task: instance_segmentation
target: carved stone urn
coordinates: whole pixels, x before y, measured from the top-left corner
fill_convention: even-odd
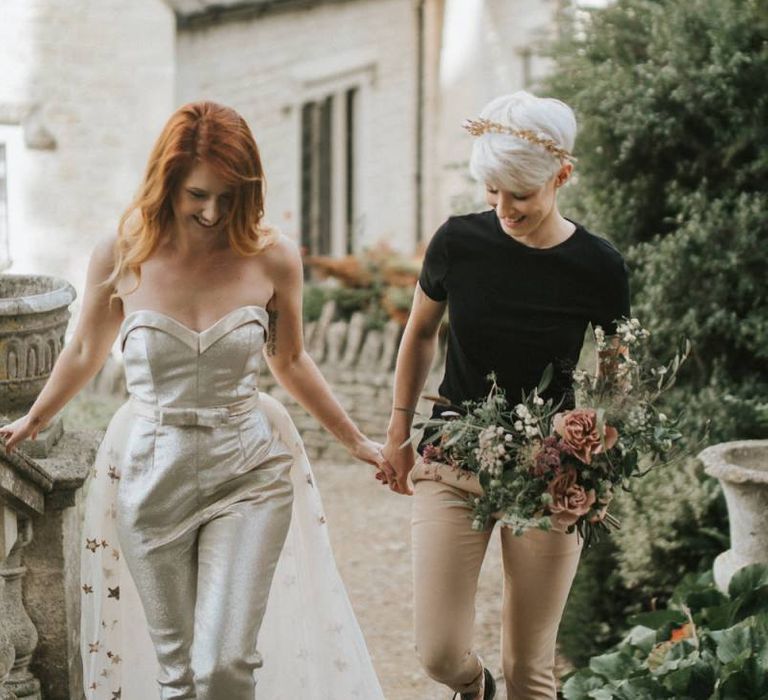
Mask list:
[[[14,419],[27,411],[43,387],[64,344],[64,334],[70,315],[68,308],[76,296],[74,288],[65,280],[41,275],[20,275],[2,274],[0,280],[0,408],[7,419]],[[56,420],[40,434],[35,444],[29,444],[24,450],[32,456],[42,456],[61,433],[61,420]]]
[[[715,581],[719,589],[726,593],[731,578],[737,570],[751,563],[768,563],[768,440],[748,440],[717,444],[702,451],[699,456],[705,467],[706,473],[720,480],[725,496],[729,515],[731,547],[716,558],[713,569]]]

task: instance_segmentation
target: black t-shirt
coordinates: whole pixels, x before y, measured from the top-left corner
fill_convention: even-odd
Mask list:
[[[518,242],[504,232],[494,210],[451,218],[437,230],[428,247],[419,281],[422,290],[434,301],[448,301],[449,327],[445,373],[438,392],[455,405],[483,398],[489,390],[488,374],[494,372],[512,405],[537,386],[547,365],[554,365],[554,377],[545,395],[572,407],[571,373],[578,359],[587,324],[600,325],[608,335],[615,332],[615,320],[629,315],[629,291],[627,270],[621,255],[608,241],[592,234],[577,223],[574,233],[562,243],[547,249],[530,248]],[[437,404],[432,415],[439,415],[442,409]]]

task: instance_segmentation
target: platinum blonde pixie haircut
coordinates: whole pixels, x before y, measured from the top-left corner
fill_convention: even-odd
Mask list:
[[[466,127],[475,137],[470,160],[470,172],[473,178],[492,187],[518,193],[525,193],[538,189],[558,172],[564,163],[569,160],[575,141],[577,126],[573,110],[561,101],[553,98],[539,98],[523,90],[499,97],[487,104],[480,114],[480,119]]]

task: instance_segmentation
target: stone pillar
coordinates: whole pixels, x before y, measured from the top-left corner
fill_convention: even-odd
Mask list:
[[[0,699],[35,700],[79,700],[83,697],[81,663],[79,651],[80,583],[79,579],[81,531],[80,488],[93,461],[100,434],[96,432],[67,432],[45,459],[33,461],[19,451],[7,456],[0,444],[0,511],[3,517],[0,537]]]
[[[82,665],[80,654],[80,560],[82,549],[83,500],[81,487],[94,460],[101,433],[97,431],[67,431],[45,459],[35,460],[53,480],[52,490],[46,497],[44,516],[35,519],[35,537],[23,553],[28,572],[24,580],[24,599],[27,611],[38,631],[39,643],[30,668],[40,681],[44,700],[83,700]]]
[[[22,597],[22,581],[27,569],[22,563],[22,552],[32,539],[32,523],[27,517],[18,519],[19,529],[17,538],[9,554],[0,566],[0,576],[4,581],[4,595],[0,605],[5,627],[15,651],[15,658],[5,686],[20,700],[41,700],[40,684],[28,668],[38,641],[37,631],[25,609]]]
[[[0,552],[0,639],[5,638],[12,647],[12,653],[0,653],[0,658],[13,658],[10,669],[3,674],[7,662],[0,661],[0,684],[7,694],[20,700],[41,700],[40,684],[28,668],[37,644],[37,632],[24,606],[22,594],[23,578],[26,572],[22,559],[22,552],[32,539],[32,517],[43,514],[45,494],[52,489],[52,480],[30,459],[19,453],[6,455],[3,449],[0,453],[0,510],[3,514],[2,545]]]
[[[15,648],[4,624],[0,624],[0,700],[15,700],[16,696],[7,688],[6,684],[15,660]],[[4,565],[6,558],[15,544],[17,536],[17,516],[15,511],[4,505],[0,504],[0,568]],[[5,599],[5,579],[0,575],[0,607]]]

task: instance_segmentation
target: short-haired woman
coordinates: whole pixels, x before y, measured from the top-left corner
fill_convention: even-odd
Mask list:
[[[422,664],[433,679],[450,687],[464,700],[487,700],[495,695],[495,681],[472,646],[474,607],[479,572],[493,528],[473,531],[467,479],[456,480],[453,470],[418,460],[411,446],[401,447],[411,436],[412,416],[433,360],[439,326],[447,305],[449,318],[446,364],[439,394],[455,406],[487,395],[491,371],[512,402],[535,387],[548,364],[555,366],[555,376],[545,396],[573,405],[570,374],[578,358],[587,323],[599,324],[610,334],[615,320],[630,313],[627,274],[623,259],[610,243],[561,215],[556,195],[572,174],[576,122],[572,110],[562,102],[519,92],[494,99],[466,128],[474,137],[470,166],[473,177],[485,185],[488,211],[451,218],[437,230],[429,245],[397,360],[394,401],[385,450],[384,476],[393,490],[408,494],[410,473],[414,496],[412,523],[416,644]],[[531,530],[520,536],[501,528],[504,575],[502,658],[508,697],[515,700],[555,700],[554,667],[556,634],[580,556],[581,544],[575,533]],[[433,410],[436,417],[444,410],[438,403]]]

